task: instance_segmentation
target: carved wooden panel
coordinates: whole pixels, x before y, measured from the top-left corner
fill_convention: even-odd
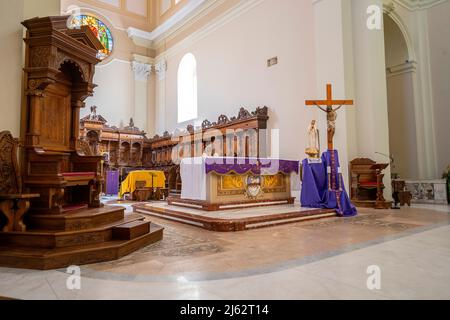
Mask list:
[[[50,150],[56,150],[61,151],[70,150],[71,112],[71,97],[68,88],[63,84],[52,84],[46,88],[41,113],[41,127],[46,130],[41,130],[41,142],[43,146]]]
[[[20,184],[18,178],[16,146],[16,142],[17,143],[9,132],[3,131],[5,132],[0,132],[0,194],[5,194],[18,193],[20,188]]]

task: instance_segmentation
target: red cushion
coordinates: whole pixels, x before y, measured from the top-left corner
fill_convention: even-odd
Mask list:
[[[376,182],[366,181],[368,182],[360,182],[360,186],[376,186],[379,184]]]
[[[63,173],[62,175],[65,177],[80,177],[91,176],[95,176],[95,173],[93,172],[73,172],[71,173]]]

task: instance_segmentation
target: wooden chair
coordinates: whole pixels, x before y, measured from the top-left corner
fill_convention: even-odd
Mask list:
[[[350,194],[352,202],[357,206],[362,207],[370,207],[380,209],[388,208],[391,206],[391,202],[386,201],[384,197],[384,191],[385,187],[383,183],[383,178],[384,176],[383,171],[389,164],[378,164],[373,160],[366,158],[359,158],[351,161],[349,170],[350,176],[350,185],[351,190]]]
[[[22,189],[17,158],[18,141],[14,139],[10,132],[4,131],[0,133],[0,211],[6,218],[6,222],[1,230],[4,232],[10,232],[14,231],[21,232],[26,232],[26,227],[23,221],[24,216],[30,207],[30,199],[38,198],[40,194],[23,194]]]

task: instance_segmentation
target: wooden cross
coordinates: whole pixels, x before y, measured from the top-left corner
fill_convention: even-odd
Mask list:
[[[328,150],[334,150],[333,142],[333,138],[335,133],[335,125],[337,117],[336,111],[340,109],[343,106],[355,105],[354,104],[353,100],[332,100],[332,85],[327,83],[327,100],[309,100],[305,101],[306,106],[316,106],[321,110],[327,113],[327,126],[328,138],[327,136],[328,144]],[[337,106],[335,105],[340,106],[334,109],[333,110],[333,106]],[[327,108],[323,108],[324,105]]]

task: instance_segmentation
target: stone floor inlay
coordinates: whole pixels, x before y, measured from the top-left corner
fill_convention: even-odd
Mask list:
[[[117,261],[81,266],[83,290],[71,291],[66,288],[67,270],[40,271],[0,268],[0,296],[24,299],[242,299],[450,299],[450,207],[421,206],[398,210],[382,210],[360,209],[357,217],[347,219],[331,218],[234,233],[218,233],[179,223],[151,217],[146,218],[165,227],[164,239],[160,242],[137,251]],[[367,267],[371,265],[378,265],[382,271],[382,286],[380,290],[371,291],[366,288]],[[126,203],[127,213],[131,213],[131,203]]]

